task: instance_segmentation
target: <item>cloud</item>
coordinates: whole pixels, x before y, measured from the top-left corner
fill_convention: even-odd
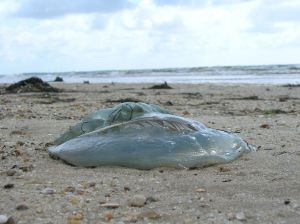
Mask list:
[[[260,14],[265,14],[265,18],[267,18],[276,22],[287,21],[300,21],[300,12],[299,14],[300,8],[300,2],[298,1],[279,1],[275,4],[267,4],[267,3],[261,6]]]
[[[292,1],[266,1],[261,4],[260,3],[250,16],[253,22],[253,26],[252,31],[256,32],[267,33],[278,32],[283,29],[287,26],[290,26],[294,24],[300,23],[300,2]]]
[[[167,5],[171,6],[171,5],[190,6],[200,6],[217,5],[230,5],[238,3],[246,3],[254,0],[201,0],[203,1],[195,0],[153,0],[153,2],[157,5],[163,5],[161,6]]]
[[[158,6],[172,6],[189,7],[198,7],[205,6],[210,4],[210,0],[205,0],[201,1],[197,0],[152,0],[153,3]]]
[[[0,3],[0,18],[3,17],[9,16],[10,15],[14,12],[15,12],[18,7],[18,5],[16,1],[12,0],[1,0]]]
[[[71,14],[99,13],[109,13],[116,12],[121,10],[130,8],[134,6],[133,2],[129,0],[23,0],[19,1],[20,5],[19,9],[17,10],[16,15],[22,17],[26,17],[40,19],[47,19],[66,15]]]
[[[219,65],[254,64],[275,63],[293,63],[299,61],[300,53],[300,20],[296,11],[300,9],[295,1],[263,0],[242,1],[210,0],[197,1],[189,0],[82,0],[0,0],[0,73],[6,73],[40,71],[48,72],[53,71],[88,70],[176,67]],[[23,19],[24,16],[37,19]],[[269,27],[274,32],[266,32]],[[14,14],[19,16],[8,16]]]
[[[227,5],[241,3],[247,3],[255,1],[253,0],[210,0],[209,2],[213,5]]]
[[[175,5],[184,4],[182,5],[193,4],[197,2],[198,1],[192,0],[153,0],[153,2],[157,5]],[[199,1],[198,2],[199,4]]]

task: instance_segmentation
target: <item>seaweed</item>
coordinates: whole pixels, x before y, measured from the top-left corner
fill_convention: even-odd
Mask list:
[[[141,102],[141,100],[133,98],[122,98],[114,100],[112,99],[108,99],[104,102],[109,103],[117,103],[132,102],[136,102],[134,103],[139,102]]]
[[[54,81],[55,82],[63,82],[64,81],[62,77],[57,76]]]
[[[151,86],[151,87],[148,88],[150,89],[172,89],[172,87],[168,85],[166,81],[164,83]]]
[[[293,88],[296,87],[300,87],[300,84],[286,84],[281,86],[286,87]]]
[[[269,110],[264,110],[263,113],[267,115],[283,114],[289,113],[289,112],[279,109],[267,109]]]
[[[60,90],[56,88],[53,87],[46,82],[45,82],[41,79],[37,77],[33,77],[23,80],[20,81],[7,87],[6,86],[6,91],[11,93],[15,93],[34,92],[59,92]]]

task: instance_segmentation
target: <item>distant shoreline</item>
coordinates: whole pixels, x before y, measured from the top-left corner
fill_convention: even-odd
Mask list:
[[[71,72],[43,73],[26,73],[11,75],[0,75],[0,83],[14,83],[34,76],[38,77],[47,82],[54,81],[58,77],[62,78],[65,83],[81,83],[85,82],[94,83],[131,83],[135,84],[150,83],[160,83],[164,82],[173,83],[195,83],[193,84],[206,83],[233,84],[300,84],[300,65],[268,65],[266,66],[226,66],[204,67],[193,68],[163,69],[130,70],[100,71]]]

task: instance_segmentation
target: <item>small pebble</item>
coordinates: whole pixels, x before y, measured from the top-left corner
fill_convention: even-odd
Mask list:
[[[89,188],[97,186],[96,185],[96,183],[95,182],[91,182],[83,181],[82,183],[81,181],[81,186],[85,189]]]
[[[269,124],[262,124],[258,127],[268,129],[270,128]]]
[[[9,170],[6,172],[7,176],[14,176],[16,173],[16,171],[14,170]]]
[[[25,143],[21,141],[17,141],[16,144],[16,146],[23,146]]]
[[[13,149],[13,155],[17,156],[21,156],[23,153],[22,154],[22,150],[18,149],[15,149],[14,151]]]
[[[17,224],[17,222],[11,215],[11,218],[10,216],[5,224]]]
[[[147,219],[158,219],[162,216],[156,212],[157,211],[151,210],[149,208],[149,210],[141,212],[142,213],[138,214],[138,218]]]
[[[234,219],[235,217],[235,215],[231,212],[227,214],[228,220],[230,221]]]
[[[76,195],[84,195],[85,192],[83,190],[79,189],[76,190]]]
[[[16,209],[16,210],[21,211],[23,211],[29,209],[29,207],[25,204],[21,204],[17,206]]]
[[[76,196],[72,196],[71,198],[70,196],[69,202],[74,205],[78,204],[79,201],[77,197]]]
[[[5,215],[0,215],[0,224],[4,224],[8,221],[8,217]]]
[[[127,224],[127,222],[132,223],[134,223],[138,221],[138,213],[136,212],[130,212],[132,213],[128,213],[125,218],[124,220]]]
[[[40,207],[36,209],[36,212],[39,214],[43,213],[43,209]]]
[[[246,217],[244,213],[245,212],[239,212],[235,214],[236,219],[242,221],[246,221]]]
[[[142,207],[146,204],[147,198],[143,195],[134,195],[130,200],[129,198],[128,204],[133,207]]]
[[[64,190],[65,192],[69,192],[74,193],[76,189],[74,188],[76,187],[70,186],[66,187]]]
[[[229,172],[230,170],[230,168],[225,166],[220,166],[218,168],[220,173],[221,172]]]
[[[81,223],[79,222],[83,219],[83,215],[79,213],[71,215],[68,217],[68,223],[71,224],[76,224]]]
[[[5,185],[4,184],[4,189],[10,189],[14,187],[14,184],[10,183],[9,183]]]
[[[183,115],[190,115],[190,113],[189,112],[185,110],[185,111],[182,112]]]
[[[33,170],[33,165],[32,164],[28,165],[25,165],[18,168],[20,169],[24,172],[28,172]]]
[[[56,191],[54,189],[50,188],[46,188],[40,191],[42,192],[39,193],[50,195],[55,193]]]
[[[107,212],[105,213],[104,214],[104,219],[109,222],[113,219],[113,213],[111,212]]]
[[[124,186],[124,191],[130,191],[130,188],[128,186]]]
[[[233,180],[229,179],[224,179],[226,180],[222,180],[222,182],[231,182]]]
[[[150,196],[146,198],[146,203],[156,202],[160,200],[159,199],[155,197],[151,196]]]

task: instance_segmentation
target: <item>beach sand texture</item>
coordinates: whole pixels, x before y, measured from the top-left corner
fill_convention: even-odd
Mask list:
[[[0,94],[0,213],[12,217],[19,223],[150,223],[300,223],[300,88],[269,85],[245,85],[181,84],[171,85],[174,89],[149,89],[150,84],[70,84],[56,83],[52,85],[65,91],[58,93],[38,93]],[[50,159],[46,150],[48,146],[58,135],[77,122],[85,115],[98,109],[114,106],[127,98],[143,102],[157,104],[183,116],[195,119],[210,127],[238,133],[244,139],[258,148],[257,152],[246,155],[228,164],[190,170],[162,168],[146,171],[117,167],[80,168],[68,165],[59,160]]]

